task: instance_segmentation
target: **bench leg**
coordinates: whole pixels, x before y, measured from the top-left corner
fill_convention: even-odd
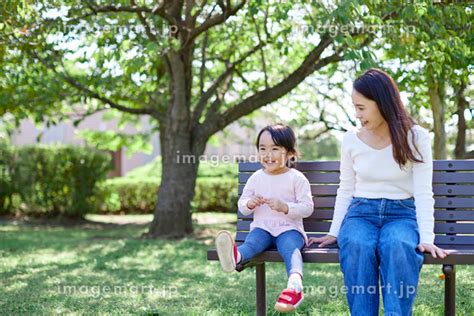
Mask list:
[[[445,316],[455,316],[455,294],[456,296],[455,289],[455,265],[443,265],[442,270],[445,276]]]
[[[262,316],[266,315],[266,292],[265,267],[265,263],[261,263],[256,265],[256,315],[258,316]]]

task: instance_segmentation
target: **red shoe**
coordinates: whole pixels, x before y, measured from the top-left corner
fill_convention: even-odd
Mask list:
[[[303,293],[290,288],[288,288],[283,290],[278,299],[274,307],[276,311],[284,313],[294,311],[301,303],[303,299]]]
[[[220,231],[217,235],[215,239],[215,243],[218,256],[223,272],[231,272],[235,270],[237,261],[237,247],[232,236],[230,232],[226,231]]]

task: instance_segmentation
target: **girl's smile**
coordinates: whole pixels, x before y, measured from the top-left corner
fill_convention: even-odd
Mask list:
[[[286,172],[288,169],[287,164],[288,154],[286,149],[280,146],[275,145],[271,135],[267,130],[260,135],[258,152],[260,161],[264,168],[266,173],[271,174],[280,174]]]

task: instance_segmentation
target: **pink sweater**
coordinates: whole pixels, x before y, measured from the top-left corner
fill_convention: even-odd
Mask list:
[[[254,212],[254,218],[249,230],[251,230],[257,227],[265,230],[275,237],[284,232],[290,230],[298,230],[304,237],[306,244],[308,239],[304,230],[302,219],[310,216],[313,212],[314,208],[310,186],[309,182],[302,173],[294,169],[278,175],[269,175],[261,169],[253,174],[248,180],[243,190],[243,192],[238,202],[239,211],[244,215],[248,215]],[[253,209],[247,208],[247,202],[255,195],[260,195],[266,199],[275,198],[280,200],[288,205],[288,214],[286,214],[272,210],[266,203]]]

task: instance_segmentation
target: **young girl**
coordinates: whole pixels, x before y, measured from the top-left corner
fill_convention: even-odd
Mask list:
[[[237,247],[230,233],[226,231],[220,231],[215,240],[218,255],[222,268],[226,272],[231,272],[235,270],[236,264],[248,261],[268,249],[275,247],[284,260],[288,277],[287,288],[283,290],[275,305],[275,309],[280,312],[289,312],[295,310],[303,299],[302,288],[303,263],[300,251],[307,242],[307,237],[303,227],[302,219],[311,215],[314,207],[309,182],[302,173],[292,168],[296,157],[296,139],[294,133],[290,127],[280,124],[264,127],[258,135],[256,144],[260,162],[263,168],[257,171],[248,179],[238,203],[239,211],[245,215],[253,214],[253,221],[250,227],[250,231],[244,243]]]
[[[431,142],[428,132],[415,123],[403,106],[397,85],[387,73],[378,69],[370,69],[354,81],[352,97],[357,116],[362,126],[361,130],[346,132],[342,142],[339,188],[337,192],[333,221],[328,235],[320,238],[311,238],[310,243],[320,243],[320,248],[338,241],[340,263],[344,278],[351,315],[379,315],[379,290],[383,295],[384,311],[385,315],[411,315],[420,271],[423,261],[422,252],[429,252],[434,257],[444,258],[448,253],[434,245],[434,202],[432,188],[432,165]]]

